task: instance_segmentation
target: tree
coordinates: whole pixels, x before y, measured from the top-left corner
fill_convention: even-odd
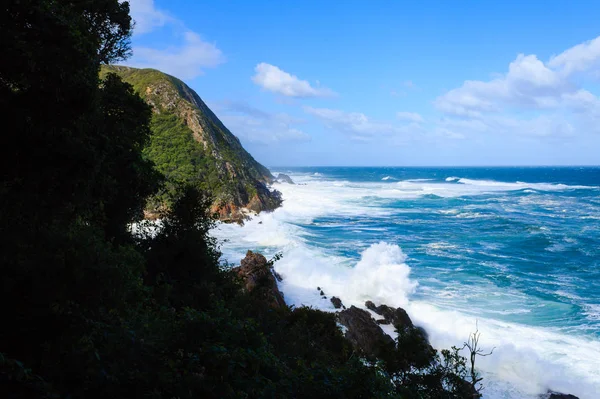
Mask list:
[[[120,319],[141,303],[146,292],[140,284],[144,258],[130,246],[123,246],[127,225],[141,214],[146,196],[158,182],[150,164],[141,157],[140,150],[148,136],[149,109],[126,85],[111,76],[101,85],[98,76],[100,63],[120,60],[128,54],[131,26],[128,3],[115,0],[7,0],[0,14],[0,36],[3,46],[3,61],[0,65],[0,106],[3,111],[5,151],[0,162],[0,236],[0,310],[5,328],[0,329],[0,351],[6,358],[19,360],[3,362],[3,366],[15,364],[51,380],[58,387],[71,386],[66,392],[74,392],[84,384],[71,381],[97,369],[98,348],[93,338],[99,329],[114,330]]]
[[[478,323],[476,322],[476,331],[470,334],[468,340],[464,344],[461,349],[468,349],[469,353],[470,365],[470,383],[473,391],[477,393],[477,397],[482,397],[481,392],[484,388],[481,384],[482,378],[477,371],[475,367],[476,357],[480,356],[484,357],[492,355],[495,348],[494,346],[491,351],[487,352],[479,347],[479,341],[481,334],[478,329]]]

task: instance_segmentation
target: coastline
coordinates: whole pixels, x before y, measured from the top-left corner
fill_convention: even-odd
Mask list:
[[[433,346],[439,349],[461,344],[473,330],[478,319],[484,345],[500,346],[494,356],[480,362],[488,388],[486,397],[529,397],[533,398],[550,390],[573,393],[584,399],[594,397],[589,395],[594,386],[585,387],[582,380],[571,382],[564,380],[571,370],[568,365],[552,364],[540,356],[539,350],[540,343],[533,342],[527,347],[529,337],[538,336],[543,343],[552,343],[557,347],[582,344],[577,338],[499,320],[492,320],[437,307],[412,294],[426,287],[427,281],[412,281],[411,260],[406,264],[399,247],[389,244],[369,250],[372,245],[363,250],[359,261],[335,254],[337,250],[327,251],[310,245],[311,238],[304,226],[315,218],[314,201],[320,201],[320,211],[333,204],[329,195],[336,182],[329,182],[326,186],[301,176],[291,176],[295,179],[300,178],[300,183],[312,183],[318,187],[276,185],[283,193],[284,205],[272,213],[262,213],[242,227],[232,226],[216,236],[228,236],[230,243],[237,242],[239,250],[243,248],[262,251],[268,257],[274,253],[283,250],[283,259],[275,264],[275,268],[283,278],[280,287],[288,304],[309,306],[330,311],[335,311],[329,300],[323,300],[314,289],[318,286],[322,287],[327,295],[339,296],[347,307],[353,305],[363,307],[366,300],[405,308],[411,318],[428,331]],[[235,263],[239,261],[234,247],[225,248],[225,258]],[[360,284],[366,281],[370,286],[379,285],[377,292],[361,291]],[[407,271],[404,281],[393,280],[389,276],[398,276],[398,270],[405,267]],[[580,352],[588,350],[591,355],[597,352],[597,343],[591,341]],[[374,266],[376,271],[369,275],[357,273],[361,262],[365,271]],[[348,214],[350,210],[345,203],[334,209],[341,214]],[[309,197],[308,191],[323,188],[320,198]],[[516,341],[507,345],[506,333],[513,334]],[[344,295],[344,289],[359,293],[352,296]],[[378,269],[376,264],[395,267]],[[391,292],[406,293],[399,297]],[[496,391],[505,396],[493,396]],[[332,228],[336,223],[329,223],[328,228]],[[391,294],[395,299],[386,301]],[[372,214],[377,214],[378,210],[374,208]]]

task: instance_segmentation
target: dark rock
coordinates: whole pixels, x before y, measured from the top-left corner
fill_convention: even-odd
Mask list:
[[[377,313],[375,304],[372,301],[368,300],[370,301],[366,301],[365,304],[366,308],[376,313]]]
[[[552,391],[548,391],[546,394],[540,395],[540,399],[579,399],[579,398],[573,395],[569,394],[565,394]]]
[[[364,304],[368,309],[376,313],[381,316],[383,316],[386,323],[379,323],[382,324],[392,324],[396,329],[400,329],[413,327],[413,324],[410,318],[404,309],[400,308],[395,308],[384,305],[376,306],[372,301],[368,301]]]
[[[415,327],[420,333],[423,338],[426,342],[429,342],[428,335],[428,334],[424,328],[420,327]]]
[[[379,325],[389,325],[390,323],[390,321],[385,319],[380,319],[375,322]]]
[[[319,287],[316,288],[318,289],[316,290],[321,291],[321,288]]]
[[[276,279],[271,269],[272,266],[268,263],[265,257],[261,254],[248,251],[245,258],[241,261],[241,265],[233,269],[242,279],[243,283],[243,288],[246,292],[254,294],[263,299],[273,307],[278,308],[286,306],[283,295],[279,290],[277,284]]]
[[[291,184],[295,184],[291,178],[287,175],[282,173],[279,173],[276,179],[278,182]]]
[[[326,295],[325,294],[322,289],[320,292],[321,297],[322,296]]]
[[[391,337],[384,333],[371,316],[369,312],[351,305],[349,309],[338,312],[338,321],[347,328],[345,336],[351,343],[355,349],[360,350],[363,354],[369,358],[374,358],[385,351],[388,346],[395,344]]]
[[[342,302],[340,298],[333,296],[335,297],[331,297],[330,301],[331,301],[334,307],[334,308],[338,309],[342,307],[343,306]]]

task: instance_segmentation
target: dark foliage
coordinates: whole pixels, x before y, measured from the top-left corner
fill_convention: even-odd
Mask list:
[[[403,337],[382,366],[367,366],[352,350],[337,327],[333,315],[309,309],[272,308],[259,298],[242,292],[233,274],[220,265],[217,244],[208,234],[213,222],[207,212],[210,197],[184,179],[171,187],[172,206],[155,225],[140,221],[147,198],[161,188],[161,177],[142,151],[149,139],[150,110],[130,87],[113,74],[98,80],[99,64],[125,57],[129,51],[130,20],[127,3],[114,0],[46,1],[8,0],[0,14],[0,31],[4,51],[0,71],[0,101],[6,124],[0,191],[0,316],[0,398],[330,398],[379,398],[412,397],[433,387],[440,393],[450,387],[461,360],[452,353],[442,359],[412,357],[410,347],[423,344],[417,337]],[[137,223],[134,230],[150,234],[132,234],[131,223]]]

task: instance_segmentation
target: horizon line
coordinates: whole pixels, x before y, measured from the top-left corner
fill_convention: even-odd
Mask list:
[[[562,165],[521,165],[515,164],[517,165],[298,165],[294,166],[288,165],[269,165],[268,168],[289,168],[306,167],[323,168],[328,167],[361,168],[537,168],[546,168],[550,167],[559,168],[600,168],[600,164],[584,164]]]

